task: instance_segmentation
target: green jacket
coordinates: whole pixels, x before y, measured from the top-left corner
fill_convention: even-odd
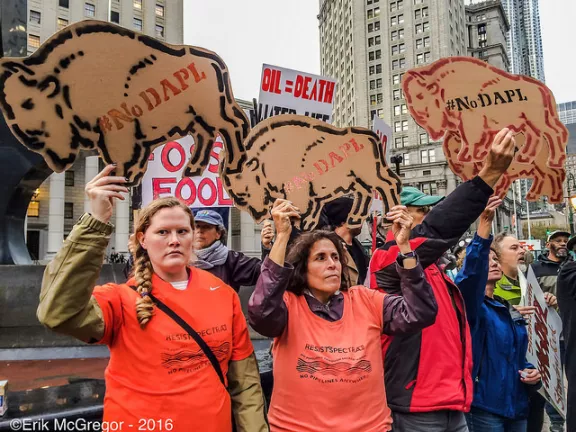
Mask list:
[[[88,343],[98,342],[104,335],[105,324],[100,307],[92,294],[105,257],[105,252],[113,229],[112,225],[104,223],[85,213],[75,226],[56,256],[46,268],[43,279],[37,316],[41,323],[54,331],[71,336]],[[264,414],[264,401],[256,357],[254,355],[243,360],[230,362],[227,375],[229,392],[231,397],[237,430],[245,432],[261,432],[269,430]]]
[[[521,291],[520,287],[519,282],[512,279],[510,279],[503,274],[501,279],[495,284],[494,294],[506,300],[513,305],[519,305],[521,298]]]

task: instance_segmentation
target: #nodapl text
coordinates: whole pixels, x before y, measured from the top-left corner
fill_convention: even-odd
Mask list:
[[[446,102],[446,108],[449,110],[456,110],[461,111],[464,109],[471,109],[488,107],[492,105],[504,104],[516,102],[523,102],[528,100],[526,96],[523,95],[521,89],[517,89],[513,90],[504,90],[504,96],[499,92],[495,91],[493,94],[479,93],[475,99],[471,99],[467,96],[462,98],[458,98],[451,99]]]
[[[198,83],[206,78],[206,74],[197,70],[195,64],[192,63],[185,68],[182,68],[173,73],[173,81],[175,78],[176,85],[167,78],[160,81],[159,85],[161,89],[162,96],[155,88],[151,87],[139,94],[140,97],[144,103],[148,112],[152,111],[162,103],[167,102],[170,98],[170,94],[175,97],[190,87],[187,82],[191,75],[195,83]],[[121,110],[116,109],[112,109],[108,111],[107,115],[100,117],[99,122],[100,128],[103,133],[110,132],[115,127],[117,131],[124,128],[123,122],[133,122],[135,118],[142,116],[144,112],[140,105],[136,104],[129,108],[125,102],[120,105]]]
[[[339,146],[340,152],[334,151],[329,152],[326,159],[318,159],[313,165],[317,172],[318,176],[322,176],[330,170],[336,167],[336,165],[341,163],[346,159],[351,156],[349,153],[357,153],[365,148],[363,144],[358,142],[353,138],[347,142]],[[285,190],[288,195],[296,189],[300,189],[308,182],[312,182],[316,175],[314,172],[305,172],[300,174],[300,176],[294,176],[291,182],[289,179],[284,185]]]

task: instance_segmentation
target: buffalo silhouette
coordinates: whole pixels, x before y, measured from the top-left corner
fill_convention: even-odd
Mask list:
[[[67,27],[50,38],[28,58],[7,58],[0,60],[0,107],[13,134],[29,149],[42,154],[53,171],[61,172],[73,164],[80,149],[97,149],[106,162],[118,164],[117,174],[127,177],[133,184],[138,183],[145,170],[150,153],[158,145],[188,135],[193,135],[195,146],[185,173],[189,176],[200,175],[208,164],[212,145],[217,136],[221,135],[228,154],[227,168],[231,173],[241,168],[242,143],[249,130],[248,118],[234,100],[228,69],[221,58],[213,52],[198,47],[171,45],[113,24],[97,21],[83,21]]]

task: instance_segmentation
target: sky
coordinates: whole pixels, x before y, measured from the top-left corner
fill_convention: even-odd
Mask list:
[[[286,67],[306,72],[320,74],[320,57],[317,14],[319,10],[319,0],[221,0],[217,1],[195,0],[184,0],[184,40],[186,44],[198,46],[214,51],[222,57],[229,67],[235,97],[247,100],[258,97],[261,72],[263,63]],[[576,70],[576,55],[574,49],[573,20],[576,15],[576,0],[540,0],[540,9],[545,67],[546,83],[552,89],[557,102],[576,101],[576,83],[574,78]]]

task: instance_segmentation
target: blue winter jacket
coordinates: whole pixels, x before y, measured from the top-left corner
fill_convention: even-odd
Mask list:
[[[527,368],[534,368],[526,360],[528,339],[525,320],[508,302],[496,296],[492,299],[484,295],[488,276],[490,245],[493,238],[483,239],[476,234],[467,248],[465,261],[462,268],[456,277],[455,281],[464,296],[467,315],[472,337],[474,393],[472,405],[476,408],[511,419],[525,419],[528,415],[529,390],[538,388],[522,383],[518,371]]]

